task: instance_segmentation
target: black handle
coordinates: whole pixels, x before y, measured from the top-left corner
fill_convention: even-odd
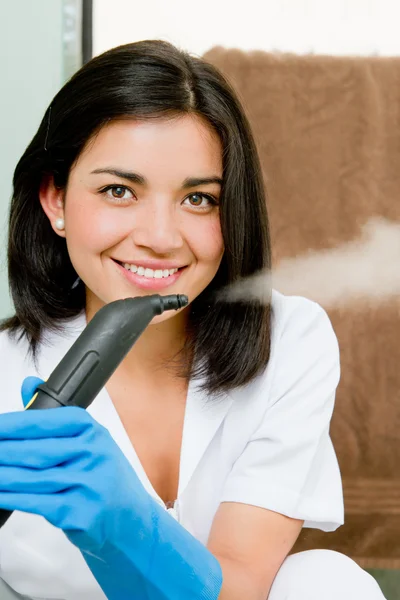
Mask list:
[[[0,509],[0,528],[1,528],[11,515],[13,511],[9,511],[4,509]]]
[[[38,386],[38,392],[26,409],[33,410],[67,406],[78,406],[86,409],[95,398],[155,315],[160,314],[167,310],[177,310],[189,303],[186,295],[176,295],[161,296],[157,294],[149,296],[129,298],[109,303],[98,311],[51,374],[48,381]],[[13,512],[4,509],[0,509],[0,528]]]

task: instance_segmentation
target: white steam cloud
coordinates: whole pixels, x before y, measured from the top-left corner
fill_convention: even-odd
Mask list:
[[[367,301],[369,305],[381,303],[400,295],[400,224],[391,222],[382,218],[372,218],[363,226],[360,238],[332,249],[315,252],[309,252],[295,258],[282,260],[274,271],[261,272],[251,277],[242,280],[224,289],[220,297],[227,301],[250,301],[254,299],[264,302],[268,297],[268,290],[270,286],[287,295],[298,295],[307,297],[321,304],[325,307],[356,306],[363,301]]]

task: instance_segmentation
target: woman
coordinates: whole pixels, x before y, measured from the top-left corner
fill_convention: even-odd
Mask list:
[[[339,356],[336,338],[324,310],[308,300],[272,292],[269,304],[217,302],[217,290],[270,265],[270,246],[262,178],[253,139],[239,102],[223,77],[211,66],[163,42],[149,41],[121,46],[91,60],[58,92],[15,170],[9,234],[9,279],[17,314],[4,323],[0,342],[4,372],[1,417],[0,507],[16,511],[0,531],[0,574],[11,597],[72,600],[109,598],[257,600],[355,598],[382,599],[377,583],[351,560],[334,552],[317,551],[288,555],[303,526],[332,531],[343,523],[343,503],[339,470],[328,432],[339,375]],[[29,374],[45,380],[99,308],[117,299],[156,293],[183,293],[190,299],[186,308],[156,316],[88,410],[67,407],[61,411],[21,411],[20,384]],[[25,403],[35,390],[24,387]]]

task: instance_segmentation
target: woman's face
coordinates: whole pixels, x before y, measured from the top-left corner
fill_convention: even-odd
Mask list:
[[[155,294],[186,294],[191,302],[207,287],[217,272],[224,251],[218,208],[222,176],[222,148],[217,134],[198,117],[185,115],[171,120],[118,120],[104,126],[84,150],[71,170],[66,191],[60,193],[51,183],[41,188],[40,196],[42,205],[56,233],[65,237],[72,264],[87,288],[87,314],[93,314],[106,303],[128,297]],[[65,219],[65,231],[55,229],[55,221],[59,216]],[[157,322],[167,319],[177,313],[167,312],[157,318]]]

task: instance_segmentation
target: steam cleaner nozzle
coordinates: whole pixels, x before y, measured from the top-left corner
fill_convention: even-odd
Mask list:
[[[188,298],[186,295],[178,294],[173,294],[175,295],[160,296],[163,306],[163,310],[177,310],[187,305],[188,303]]]
[[[38,387],[38,391],[25,409],[43,409],[67,406],[78,406],[86,409],[92,402],[153,318],[167,310],[178,310],[188,305],[188,296],[180,294],[163,296],[157,294],[148,296],[129,298],[112,302],[101,308],[91,320],[46,381]],[[12,512],[0,510],[0,528],[5,522]]]
[[[154,317],[168,310],[177,310],[189,304],[186,295],[174,295],[162,296],[157,294],[148,296],[136,297],[111,302],[99,310],[52,373],[46,383],[39,386],[40,395],[29,408],[50,408],[53,402],[60,406],[78,406],[86,409],[94,399]]]

